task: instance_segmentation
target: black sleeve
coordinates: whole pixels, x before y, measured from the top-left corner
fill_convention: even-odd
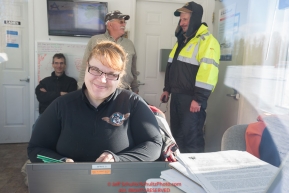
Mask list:
[[[37,154],[43,155],[49,157],[56,159],[60,159],[66,156],[60,155],[56,152],[56,148],[57,142],[59,138],[61,130],[61,122],[58,113],[57,108],[58,110],[58,100],[54,100],[51,104],[43,113],[38,119],[35,124],[34,127],[30,141],[28,145],[27,152],[28,150],[28,156],[32,163],[33,162],[42,162],[42,160],[38,159],[37,158]]]
[[[193,100],[197,101],[197,102],[202,104],[207,102],[208,99],[211,93],[211,91],[209,90],[197,87],[194,88],[194,93]]]
[[[134,148],[123,152],[117,153],[114,157],[116,161],[153,161],[159,158],[160,156],[162,144],[162,138],[160,132],[158,128],[158,124],[154,115],[148,107],[143,100],[142,100],[137,103],[137,105],[132,113],[130,118],[131,120],[130,127],[132,134],[133,140],[135,144]]]
[[[170,68],[172,64],[173,63],[167,63],[166,71],[165,74],[165,78],[164,87],[163,91],[167,91],[167,92],[171,93],[170,91],[171,89],[170,88],[169,79],[170,81],[169,76]]]
[[[43,88],[47,90],[47,89],[44,82],[42,81],[40,81],[39,85],[35,88],[35,92],[37,99],[40,103],[48,103],[48,104],[55,100],[56,98],[60,96],[60,92],[56,91],[50,91],[44,92],[40,91],[40,88]]]
[[[260,158],[260,159],[277,167],[279,167],[280,163],[281,163],[279,153],[275,144],[267,128],[265,128],[263,132],[259,148]]]

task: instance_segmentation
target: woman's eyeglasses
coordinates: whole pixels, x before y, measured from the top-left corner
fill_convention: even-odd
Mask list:
[[[119,79],[119,74],[117,74],[107,73],[103,72],[96,67],[92,66],[91,67],[89,63],[88,65],[88,72],[93,75],[96,76],[102,76],[102,74],[105,74],[105,78],[108,80],[114,80],[114,81]]]

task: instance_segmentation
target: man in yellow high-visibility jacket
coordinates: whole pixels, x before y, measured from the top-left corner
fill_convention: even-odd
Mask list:
[[[203,152],[205,144],[203,134],[203,128],[206,117],[206,113],[207,101],[211,93],[214,89],[218,79],[220,52],[220,46],[218,42],[208,30],[207,24],[201,22],[203,11],[202,6],[194,2],[188,2],[181,8],[177,9],[174,13],[175,16],[181,16],[175,34],[177,38],[177,42],[170,53],[166,70],[164,91],[161,97],[161,101],[167,101],[171,93],[170,114],[171,131],[182,153]]]

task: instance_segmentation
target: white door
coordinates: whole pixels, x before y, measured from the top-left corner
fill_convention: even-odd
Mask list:
[[[160,101],[159,99],[162,93],[164,85],[164,80],[165,72],[160,72],[160,49],[172,49],[173,45],[175,44],[176,40],[174,33],[176,27],[178,23],[179,18],[174,16],[173,14],[176,9],[182,7],[184,3],[161,2],[157,2],[138,0],[136,6],[136,24],[135,28],[136,32],[135,37],[135,44],[138,57],[137,60],[137,67],[140,72],[138,79],[140,82],[145,84],[140,86],[140,95],[150,104],[159,107]],[[166,108],[166,104],[161,104],[163,105],[159,108],[164,111]],[[166,116],[169,122],[169,112],[167,109]]]
[[[8,61],[0,63],[0,143],[10,143],[27,142],[30,137],[30,120],[29,113],[30,115],[29,102],[29,76],[28,41],[28,3],[24,0],[0,0],[0,52],[8,54]]]
[[[175,17],[173,13],[175,10],[184,6],[187,1],[179,1],[175,0],[175,2],[169,1],[157,1],[137,0],[136,9],[135,40],[135,45],[137,53],[137,67],[140,72],[138,80],[145,85],[141,85],[139,94],[150,104],[159,107],[160,103],[160,97],[163,91],[165,72],[159,72],[161,59],[160,52],[161,49],[172,49],[176,41],[176,38],[174,33],[180,17]],[[169,124],[169,104],[166,109],[166,104],[162,104],[160,109],[166,112],[166,117]],[[208,1],[202,1],[194,1],[200,4],[205,8]],[[208,11],[204,11],[203,21],[212,17],[207,17]]]

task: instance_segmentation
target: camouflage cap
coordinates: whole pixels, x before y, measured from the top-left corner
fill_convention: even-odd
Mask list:
[[[105,18],[105,22],[106,22],[113,19],[120,19],[129,20],[130,18],[130,16],[129,15],[125,15],[120,12],[121,11],[116,10],[114,11],[112,11],[106,14]]]

